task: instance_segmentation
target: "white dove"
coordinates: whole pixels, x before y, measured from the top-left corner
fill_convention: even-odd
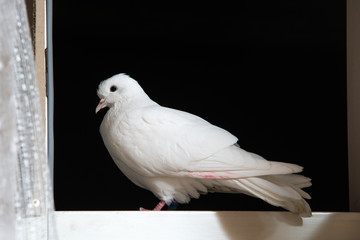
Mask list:
[[[199,198],[200,194],[205,194],[209,192],[236,193],[241,193],[260,198],[270,204],[284,208],[303,217],[311,217],[311,210],[304,198],[310,199],[309,195],[300,188],[311,186],[311,179],[294,173],[301,172],[303,168],[298,165],[280,162],[268,161],[258,155],[243,150],[237,143],[237,138],[227,131],[211,124],[202,118],[186,112],[164,107],[151,100],[138,83],[126,74],[118,74],[100,83],[97,93],[101,100],[96,108],[96,112],[105,107],[109,108],[100,126],[100,132],[105,145],[115,163],[126,176],[137,185],[152,192],[161,202],[152,210],[160,210],[166,205],[171,206],[175,203],[188,203],[191,198]]]

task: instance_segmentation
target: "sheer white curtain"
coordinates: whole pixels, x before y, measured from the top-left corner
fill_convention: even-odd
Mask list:
[[[56,239],[56,231],[54,225],[53,214],[54,210],[52,188],[50,182],[48,165],[46,155],[46,146],[43,122],[41,113],[37,83],[35,74],[34,59],[25,4],[24,0],[0,0],[0,239],[33,240]]]

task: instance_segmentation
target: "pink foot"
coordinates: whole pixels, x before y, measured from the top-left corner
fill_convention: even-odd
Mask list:
[[[166,202],[162,200],[156,205],[156,207],[152,210],[150,210],[140,207],[140,211],[159,211],[165,206]]]

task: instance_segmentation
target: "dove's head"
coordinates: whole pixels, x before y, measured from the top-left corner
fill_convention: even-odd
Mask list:
[[[122,103],[126,102],[130,100],[141,93],[143,93],[143,91],[139,84],[132,78],[125,74],[121,73],[114,76],[101,82],[98,88],[97,94],[100,99],[100,101],[96,109],[96,113],[102,109],[102,108],[107,107],[111,108],[117,103]]]

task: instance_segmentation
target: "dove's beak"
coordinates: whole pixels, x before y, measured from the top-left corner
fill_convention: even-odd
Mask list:
[[[99,103],[96,108],[95,112],[97,115],[97,112],[101,110],[103,108],[107,106],[105,100],[106,99],[101,99]]]

